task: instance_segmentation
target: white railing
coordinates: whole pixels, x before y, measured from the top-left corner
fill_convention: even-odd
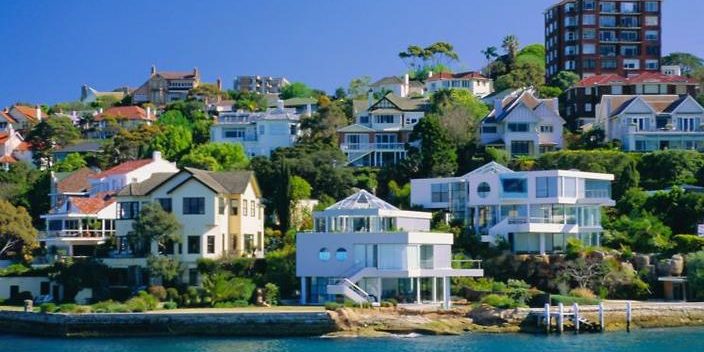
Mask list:
[[[548,218],[542,217],[508,217],[507,220],[508,224],[512,225],[525,224],[576,224],[576,216],[553,216]]]
[[[341,145],[341,149],[344,151],[353,151],[376,150],[405,150],[405,146],[404,143],[346,143]]]
[[[61,238],[65,237],[80,238],[98,238],[107,237],[114,234],[116,232],[113,230],[87,230],[64,230],[50,231],[46,231],[42,233],[44,238]]]
[[[594,189],[590,190],[588,189],[586,190],[585,191],[585,198],[610,198],[610,194],[609,190],[603,189]]]

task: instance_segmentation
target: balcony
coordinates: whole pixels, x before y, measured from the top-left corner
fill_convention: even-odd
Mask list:
[[[401,151],[405,150],[405,143],[345,143],[340,146],[343,151]]]
[[[609,198],[611,197],[610,192],[608,189],[586,189],[585,192],[585,198]]]
[[[63,239],[67,240],[74,239],[78,240],[97,239],[103,239],[110,236],[115,234],[115,230],[57,230],[55,231],[46,231],[42,233],[42,239]]]

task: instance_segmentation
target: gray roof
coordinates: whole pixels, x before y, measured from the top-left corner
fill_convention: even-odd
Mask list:
[[[375,87],[383,85],[385,85],[404,84],[404,80],[403,79],[396,76],[388,76],[382,78],[375,82],[370,85],[371,87]]]
[[[66,146],[54,152],[57,153],[71,153],[92,152],[99,152],[102,147],[102,143],[98,141],[85,141]]]
[[[176,174],[177,173],[154,173],[151,177],[141,182],[137,183],[132,183],[128,185],[121,190],[116,194],[119,196],[143,196],[148,195],[152,191]]]
[[[219,193],[232,193],[239,194],[244,192],[251,179],[255,176],[252,171],[242,171],[244,170],[221,172],[215,172],[186,167],[185,170],[191,173],[193,178],[198,180],[209,188]]]

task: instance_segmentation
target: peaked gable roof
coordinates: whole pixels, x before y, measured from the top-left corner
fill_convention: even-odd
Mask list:
[[[648,106],[651,111],[656,114],[661,113],[666,113],[668,109],[672,110],[676,107],[670,107],[674,104],[678,105],[682,103],[680,96],[674,95],[606,95],[601,98],[600,105],[608,107],[611,111],[607,111],[609,117],[613,117],[623,113],[637,101],[643,103]]]
[[[501,104],[502,109],[498,113],[495,107],[483,120],[484,123],[495,123],[504,119],[519,106],[524,106],[530,110],[533,111],[537,110],[539,106],[544,106],[553,111],[557,111],[556,101],[553,99],[538,99],[533,93],[531,89],[525,89],[515,94],[512,94],[502,99]]]
[[[489,173],[496,174],[509,173],[513,173],[514,171],[494,161],[488,163],[471,171],[463,176],[464,177],[475,175],[480,175]]]
[[[191,176],[187,178],[167,191],[167,193],[171,193],[192,179],[197,181],[218,194],[243,194],[251,181],[254,184],[255,192],[260,197],[261,192],[252,171],[246,171],[242,170],[234,171],[224,171],[216,172],[186,167],[182,172],[189,172]]]
[[[401,97],[389,92],[383,97],[374,103],[368,110],[372,110],[376,108],[382,101],[387,101],[393,105],[399,110],[404,111],[425,111],[429,105],[428,101],[424,99],[418,99]]]
[[[94,175],[89,177],[97,179],[119,174],[124,174],[133,171],[149,164],[155,160],[153,159],[142,159],[138,160],[127,161],[117,165],[107,170],[100,173]]]
[[[395,76],[388,76],[382,78],[375,82],[370,85],[372,87],[376,87],[384,85],[401,85],[405,83],[403,79],[399,77]]]
[[[36,107],[32,107],[24,105],[15,105],[13,108],[20,113],[30,120],[36,121],[40,118],[37,115]]]
[[[428,82],[433,81],[455,79],[465,79],[463,80],[471,79],[488,80],[488,78],[484,76],[480,73],[475,71],[468,71],[466,72],[452,73],[448,72],[444,72],[434,73],[432,77],[429,77],[426,81]]]
[[[74,208],[82,214],[96,214],[111,204],[115,203],[116,199],[110,195],[102,194],[95,197],[69,197],[68,200],[69,205],[69,209]]]
[[[88,178],[96,174],[97,172],[87,167],[85,167],[70,173],[56,173],[55,176],[57,180],[56,188],[59,193],[70,193],[85,192],[90,189],[90,183],[88,182]]]
[[[5,120],[8,124],[12,124],[17,123],[15,119],[7,112],[3,111],[0,111],[0,119]]]
[[[151,175],[151,177],[141,182],[135,183],[131,183],[122,189],[116,194],[119,196],[144,196],[149,194],[158,187],[179,173],[175,172],[173,173],[155,173]]]
[[[102,113],[97,115],[95,118],[96,121],[101,121],[109,117],[112,117],[120,119],[135,120],[154,120],[154,116],[149,116],[145,110],[141,107],[137,106],[122,106],[118,107],[112,107],[107,109]]]
[[[355,209],[376,209],[399,210],[399,209],[375,196],[365,190],[361,190],[356,193],[326,208],[326,210]]]

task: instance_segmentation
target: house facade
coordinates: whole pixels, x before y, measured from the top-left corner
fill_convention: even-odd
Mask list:
[[[478,277],[483,275],[482,269],[454,269],[452,260],[453,235],[448,233],[430,233],[431,213],[402,211],[363,190],[321,211],[314,213],[314,231],[296,234],[296,275],[301,279],[301,304],[321,304],[342,296],[358,303],[375,302],[392,298],[402,303],[443,302],[446,308],[450,303],[450,278],[460,276]]]
[[[570,170],[552,170],[516,172],[493,162],[460,177],[411,180],[411,204],[421,206],[426,209],[447,210],[455,220],[459,220],[470,226],[475,234],[481,236],[482,241],[493,243],[506,241],[514,253],[545,253],[563,252],[569,239],[578,239],[586,245],[599,246],[602,231],[601,222],[601,207],[615,205],[611,197],[611,183],[614,179],[614,175]]]
[[[45,117],[43,112],[39,106],[32,107],[18,104],[11,107],[11,108],[3,110],[2,114],[0,114],[0,127],[4,128],[11,124],[15,131],[16,130],[24,134],[33,126],[39,123]]]
[[[292,146],[301,135],[300,122],[300,116],[293,108],[284,108],[283,101],[279,101],[279,106],[273,109],[269,109],[265,112],[247,112],[241,111],[220,113],[216,123],[212,125],[210,134],[212,142],[238,143],[242,144],[248,156],[268,156],[277,148]]]
[[[405,74],[403,77],[393,76],[384,77],[371,84],[370,87],[371,91],[376,95],[383,96],[390,92],[400,97],[419,96],[425,94],[425,88],[420,81],[410,80],[409,74]]]
[[[156,121],[156,117],[152,111],[152,107],[143,108],[139,106],[121,106],[117,107],[112,107],[102,110],[94,117],[94,123],[93,130],[89,134],[91,138],[103,139],[112,138],[117,131],[117,127],[128,129],[133,129],[145,124],[150,125]]]
[[[510,157],[527,156],[536,156],[549,151],[558,150],[563,147],[563,126],[565,122],[559,114],[557,99],[538,99],[531,89],[516,91],[504,98],[495,100],[493,110],[481,121],[480,134],[480,143],[483,145],[503,149],[510,153]]]
[[[470,92],[479,99],[486,97],[494,92],[493,84],[493,80],[490,79],[477,72],[469,71],[470,72],[452,73],[446,72],[432,73],[425,82],[425,88],[427,93],[434,93],[443,89],[457,89],[466,90]]]
[[[135,271],[134,267],[142,267],[138,271],[144,271],[146,264],[145,257],[150,254],[170,256],[179,260],[185,268],[182,280],[196,286],[200,282],[197,269],[197,260],[201,258],[215,259],[225,256],[237,256],[262,258],[264,254],[264,212],[260,190],[253,173],[249,171],[213,172],[189,168],[178,171],[154,173],[151,177],[141,182],[133,183],[121,190],[117,195],[116,248],[110,257],[102,260],[113,269]],[[140,211],[141,207],[149,203],[159,203],[163,209],[176,215],[182,225],[181,240],[158,247],[156,243],[152,243],[150,248],[141,248],[131,240],[134,222]]]
[[[188,72],[179,72],[159,71],[152,65],[149,79],[132,93],[132,101],[134,104],[151,103],[158,106],[162,106],[178,100],[185,100],[188,96],[190,90],[200,85],[200,71],[196,68]]]
[[[2,129],[0,129],[0,167],[5,171],[9,171],[10,165],[20,161],[26,162],[30,165],[33,165],[32,153],[30,143],[25,142],[21,134],[13,128],[13,124],[8,124]]]
[[[413,98],[404,98],[391,93],[387,94],[379,100],[374,100],[371,92],[367,101],[354,101],[354,111],[356,123],[337,130],[341,148],[347,157],[347,163],[353,166],[365,166],[380,167],[398,162],[406,157],[406,144],[415,125],[424,117],[428,107],[428,100]]]
[[[585,78],[572,87],[566,90],[564,97],[564,117],[567,121],[576,122],[576,126],[581,126],[588,123],[593,123],[596,116],[596,107],[600,102],[602,97],[606,95],[677,95],[688,94],[696,97],[698,89],[698,82],[694,79],[677,75],[669,75],[658,72],[647,72],[627,77],[614,74],[599,75]]]
[[[284,87],[291,83],[284,77],[259,76],[255,75],[253,76],[237,76],[234,80],[233,89],[238,92],[257,92],[263,94],[279,94]]]
[[[619,140],[624,151],[646,152],[658,150],[675,149],[704,150],[704,109],[691,95],[633,95],[615,96],[607,95],[602,97],[601,102],[597,105],[596,126],[604,130],[606,141]]]

